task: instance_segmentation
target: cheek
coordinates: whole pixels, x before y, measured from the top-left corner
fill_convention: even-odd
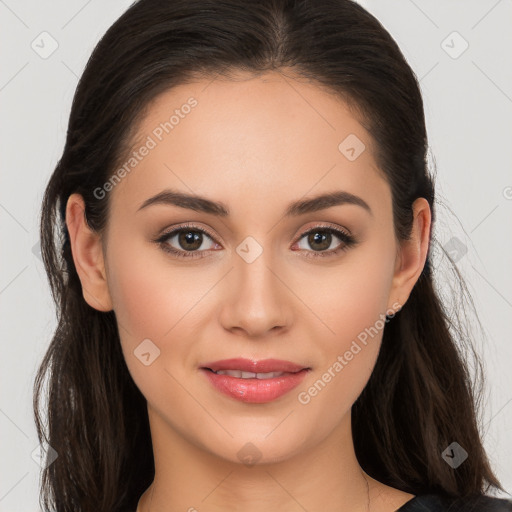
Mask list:
[[[316,323],[311,338],[317,340],[316,347],[318,356],[316,372],[305,388],[304,402],[310,400],[309,412],[322,414],[322,410],[332,417],[332,421],[336,421],[350,408],[365,386],[373,370],[379,352],[383,330],[386,324],[385,319],[394,265],[393,248],[371,243],[338,266],[321,270],[327,274],[322,276],[318,272],[305,274],[306,278],[302,280],[302,291],[310,290],[303,298],[306,303],[321,321]]]
[[[149,265],[142,265],[132,256],[128,258],[118,258],[115,264],[115,268],[109,277],[109,287],[116,316],[120,329],[120,334],[131,338],[132,343],[143,338],[158,338],[165,326],[159,324],[164,320],[163,311],[165,307],[173,311],[173,304],[162,302],[161,291],[157,284],[157,271]],[[167,317],[166,324],[172,319]]]
[[[385,325],[385,307],[384,294],[378,289],[380,284],[361,276],[348,278],[333,295],[337,302],[332,314],[325,316],[325,322],[333,332],[323,329],[327,334],[319,337],[317,329],[317,349],[321,356],[313,374],[308,381],[299,391],[297,398],[302,407],[304,423],[315,429],[316,435],[320,438],[326,435],[341,422],[343,417],[348,414],[351,408],[365,387],[373,371],[380,349],[383,329]],[[323,418],[319,423],[318,418]]]
[[[125,328],[125,333],[136,341],[140,338],[153,338],[159,341],[183,317],[206,291],[207,285],[201,286],[201,276],[191,282],[190,273],[167,261],[165,253],[157,247],[145,242],[132,243],[119,235],[111,244],[112,250],[109,256],[109,264],[108,285],[117,319],[121,327]]]
[[[391,250],[385,251],[370,246],[354,254],[338,265],[301,273],[300,288],[301,299],[307,304],[314,315],[319,319],[325,335],[324,339],[330,339],[329,346],[334,341],[338,348],[351,340],[366,328],[373,326],[387,308],[393,275],[394,263]]]
[[[198,266],[194,269],[187,269],[166,261],[165,254],[158,254],[158,249],[127,244],[124,239],[120,238],[111,244],[112,250],[109,256],[108,284],[118,325],[121,343],[126,362],[132,376],[143,392],[155,384],[159,377],[169,380],[167,376],[160,375],[171,361],[192,359],[190,339],[199,338],[202,319],[210,317],[205,309],[211,305],[211,296],[207,293],[214,285],[216,280],[212,273]],[[149,339],[161,352],[150,366],[144,366],[136,356],[143,341]]]
[[[128,370],[136,385],[144,396],[152,402],[161,392],[165,397],[170,392],[177,394],[179,392],[172,379],[165,371],[165,359],[179,349],[179,343],[164,344],[163,334],[170,332],[169,336],[177,336],[176,341],[180,339],[176,332],[182,324],[178,323],[176,328],[172,329],[183,315],[183,297],[173,291],[182,285],[163,281],[160,270],[139,260],[133,252],[129,258],[117,258],[114,269],[109,276],[109,284],[120,337],[121,347]]]

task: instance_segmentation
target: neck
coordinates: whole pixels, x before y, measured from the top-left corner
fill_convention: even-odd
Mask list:
[[[358,462],[354,452],[351,429],[350,412],[337,428],[320,443],[285,460],[271,463],[247,465],[222,458],[191,443],[176,431],[155,411],[148,404],[148,408],[155,462],[155,479],[140,499],[137,512],[166,512],[204,510],[211,512],[242,509],[246,512],[260,512],[277,509],[284,512],[301,509],[310,510],[362,511],[377,510],[369,504],[376,497],[382,499],[384,486],[364,473]]]

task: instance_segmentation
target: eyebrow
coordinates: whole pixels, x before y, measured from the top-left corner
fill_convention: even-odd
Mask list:
[[[223,203],[214,201],[198,195],[190,194],[169,189],[166,189],[144,201],[137,211],[142,210],[152,205],[161,204],[172,205],[221,217],[228,217],[230,214],[229,208]],[[318,211],[339,205],[350,204],[359,206],[366,210],[370,215],[373,215],[371,208],[362,198],[346,191],[339,190],[318,195],[308,199],[295,201],[289,204],[285,212],[285,217],[297,216]]]

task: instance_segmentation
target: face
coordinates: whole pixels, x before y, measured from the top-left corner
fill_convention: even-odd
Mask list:
[[[245,451],[255,450],[260,462],[285,460],[334,436],[349,419],[351,407],[369,380],[379,351],[386,316],[399,309],[406,289],[400,288],[396,276],[399,246],[394,234],[390,188],[375,164],[370,136],[343,102],[316,85],[270,73],[256,78],[241,75],[237,80],[200,81],[176,87],[156,98],[139,126],[134,161],[128,160],[118,183],[104,186],[111,208],[103,246],[108,296],[118,321],[123,353],[131,375],[148,402],[149,409],[174,436],[219,457],[239,463]],[[203,368],[211,362],[235,358],[254,360],[278,359],[294,363],[302,372],[255,382],[235,377],[224,378]],[[199,196],[218,205],[203,201],[145,202],[163,191]],[[323,194],[339,194],[338,201],[313,201]],[[303,204],[288,211],[297,201]]]

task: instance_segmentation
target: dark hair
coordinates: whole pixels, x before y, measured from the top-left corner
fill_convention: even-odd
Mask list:
[[[231,72],[243,71],[257,75],[270,70],[290,71],[343,98],[372,137],[374,155],[391,188],[395,231],[398,240],[410,237],[413,201],[419,197],[427,198],[435,221],[433,179],[429,173],[426,155],[428,147],[422,99],[417,79],[394,40],[374,16],[350,0],[141,0],[133,4],[108,30],[93,51],[78,85],[72,105],[64,150],[45,190],[40,224],[41,252],[57,309],[58,326],[34,382],[34,412],[39,439],[59,452],[56,460],[43,470],[42,495],[46,509],[52,502],[57,512],[134,510],[138,499],[154,478],[154,464],[146,401],[130,376],[123,356],[114,312],[100,312],[86,304],[73,260],[65,219],[66,202],[72,192],[83,195],[86,222],[100,234],[107,224],[109,201],[93,194],[112,175],[129,148],[138,124],[151,101],[164,91],[198,77],[229,76]],[[492,471],[480,437],[476,415],[477,397],[461,347],[471,337],[448,311],[436,289],[432,272],[432,236],[427,262],[404,307],[385,327],[380,353],[369,382],[351,409],[355,450],[361,467],[373,478],[414,495],[431,492],[463,497],[486,492],[490,485],[503,490]],[[469,452],[469,457],[455,470],[443,460],[442,453],[454,440]],[[48,374],[48,436],[39,411],[44,380]],[[461,292],[468,292],[454,266]]]

